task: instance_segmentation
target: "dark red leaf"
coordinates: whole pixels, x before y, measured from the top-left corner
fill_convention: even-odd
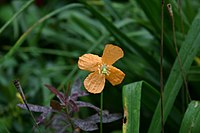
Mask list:
[[[69,100],[68,104],[70,105],[72,113],[73,112],[78,112],[79,110],[79,108],[75,102],[76,101],[70,100]]]
[[[78,97],[90,95],[88,93],[82,90],[81,91],[81,87],[82,83],[80,79],[79,78],[75,80],[73,85],[71,89],[71,93],[70,98],[76,101]]]
[[[98,112],[100,112],[100,109],[99,108],[95,106],[90,103],[79,101],[75,101],[76,105],[79,107],[88,107],[93,109],[97,111]]]
[[[27,104],[30,110],[30,111],[37,112],[45,112],[43,113],[52,112],[53,111],[51,107],[39,106],[40,105]],[[23,109],[26,109],[27,110],[26,106],[24,105],[26,104],[18,104],[16,105]]]
[[[54,114],[51,120],[51,122],[48,126],[48,128],[51,128],[55,130],[55,133],[66,133],[66,129],[70,127],[71,126],[69,121],[67,119],[65,115],[61,113],[59,114]]]
[[[51,92],[55,94],[60,101],[61,103],[65,105],[66,104],[66,100],[64,95],[62,94],[64,93],[59,92],[57,89],[52,86],[48,85],[45,85]]]
[[[38,125],[43,122],[46,118],[48,116],[49,112],[43,112],[37,119],[37,123]]]
[[[77,92],[81,90],[82,83],[80,79],[79,78],[75,80],[72,86],[71,90],[71,94],[74,94],[72,93]]]
[[[81,130],[86,131],[93,131],[98,129],[98,127],[96,123],[92,121],[88,120],[89,121],[85,120],[77,119],[72,119],[75,125],[79,127]]]
[[[54,110],[61,111],[62,109],[62,107],[59,102],[55,101],[56,100],[51,100],[50,105]]]
[[[102,119],[103,124],[104,123],[108,123],[118,120],[122,118],[122,115],[118,113],[111,114],[107,111],[103,111],[102,114],[103,112]],[[97,112],[97,114],[91,116],[86,119],[86,120],[91,121],[95,121],[93,122],[99,123],[100,121],[100,116]]]
[[[84,91],[78,91],[76,92],[72,92],[74,93],[70,95],[70,99],[77,100],[78,96],[79,97],[90,95],[86,92]]]

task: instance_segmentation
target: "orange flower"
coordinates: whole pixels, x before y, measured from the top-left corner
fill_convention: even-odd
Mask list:
[[[115,67],[112,66],[116,61],[123,57],[124,54],[121,48],[117,46],[115,46],[111,44],[107,44],[105,47],[102,58],[97,55],[91,54],[84,54],[83,56],[79,57],[78,66],[80,69],[89,71],[91,72],[84,81],[84,85],[88,92],[89,91],[91,93],[101,93],[105,85],[105,79],[107,79],[113,86],[121,83],[125,76],[125,74],[120,70]]]

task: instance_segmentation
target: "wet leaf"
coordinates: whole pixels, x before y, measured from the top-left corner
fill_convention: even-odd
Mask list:
[[[51,121],[50,125],[47,127],[50,128],[54,129],[56,133],[66,133],[67,128],[69,128],[71,126],[69,122],[64,114],[63,115],[61,114],[54,114]]]
[[[53,111],[51,107],[47,107],[36,105],[31,104],[27,104],[30,110],[30,111],[37,112],[42,112],[42,114],[39,114],[41,115],[37,118],[36,122],[37,120],[37,124],[39,124],[43,122],[45,120],[49,113]],[[18,106],[23,109],[26,109],[27,111],[27,108],[25,104],[19,104],[16,106]]]
[[[62,107],[58,101],[52,100],[51,99],[50,105],[54,110],[61,111],[62,109]]]
[[[78,107],[88,107],[93,109],[97,111],[98,112],[100,112],[100,109],[99,108],[95,106],[90,103],[85,102],[81,101],[75,101]]]
[[[118,113],[115,113],[111,114],[107,111],[103,111],[102,120],[103,123],[108,123],[118,120],[122,118],[122,115]],[[97,112],[97,114],[91,116],[86,119],[86,120],[93,121],[97,123],[101,122],[100,121],[100,116]]]
[[[78,79],[80,78],[76,79],[71,89],[71,93],[70,98],[74,100],[77,100],[78,97],[90,95],[88,93],[82,90],[81,91],[81,87],[82,83],[80,79]]]
[[[53,111],[52,110],[52,108],[51,107],[39,106],[40,105],[27,104],[30,110],[30,111],[37,112],[44,112],[45,113]],[[24,105],[26,104],[18,104],[16,105],[23,109],[26,109],[27,110],[26,106]]]
[[[43,122],[46,118],[48,116],[49,112],[44,112],[36,119],[38,120],[36,120],[38,125]]]
[[[70,105],[72,113],[73,112],[78,112],[79,110],[79,108],[75,102],[76,101],[70,100],[69,100],[68,104]]]
[[[81,129],[85,131],[93,131],[98,129],[98,128],[97,124],[93,121],[87,120],[77,119],[73,119],[74,124],[80,128]]]
[[[82,82],[81,82],[80,78],[78,78],[74,81],[74,85],[73,83],[71,90],[71,94],[75,93],[73,92],[77,92],[81,91]]]
[[[53,86],[49,85],[46,84],[45,86],[53,93],[55,94],[60,101],[61,103],[65,105],[66,104],[66,100],[64,94],[60,92],[55,88]]]

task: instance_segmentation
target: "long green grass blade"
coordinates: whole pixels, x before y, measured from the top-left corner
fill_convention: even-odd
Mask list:
[[[142,82],[137,82],[135,83],[134,83],[127,85],[123,87],[123,100],[124,116],[123,129],[123,133],[139,133],[140,119],[140,112],[141,96]]]
[[[140,5],[147,17],[152,26],[152,27],[148,29],[151,33],[152,32],[156,39],[160,40],[161,26],[160,20],[161,18],[161,1],[155,0],[146,1],[142,0],[136,0],[139,5]],[[163,53],[166,60],[170,62],[174,61],[176,54],[174,49],[172,40],[170,36],[167,35],[171,34],[171,22],[169,18],[169,14],[165,9],[164,16],[164,44],[165,52]],[[175,17],[175,24],[176,30],[181,28],[180,23],[181,23],[179,18],[178,5],[175,0],[167,0],[169,1],[165,1],[165,5],[169,3],[172,3],[173,13]],[[187,19],[186,18],[185,14],[181,11],[182,19],[183,19],[184,27],[185,31],[188,31],[185,29],[188,29],[189,25],[189,23]],[[131,0],[133,1],[135,0]]]
[[[199,45],[200,39],[200,13],[199,11],[191,26],[189,30],[185,40],[184,43],[183,43],[179,53],[179,57],[182,63],[182,66],[183,70],[187,72],[189,69],[192,63],[195,56],[200,48],[200,43]],[[164,120],[165,122],[172,108],[179,91],[183,83],[182,74],[180,70],[180,64],[178,63],[178,59],[176,59],[176,60],[171,71],[168,79],[164,88]],[[161,121],[160,104],[160,100],[159,102],[156,109],[149,128],[149,133],[160,133],[161,129]]]
[[[0,30],[0,34],[4,31],[9,24],[12,23],[15,18],[21,14],[19,13],[21,13],[29,6],[35,1],[33,0],[31,0],[29,1],[23,5],[21,9],[17,12],[14,14],[12,18],[10,18],[10,20],[5,23],[1,28]]]
[[[42,23],[51,17],[65,10],[70,9],[77,7],[82,7],[82,5],[78,4],[72,4],[64,6],[63,7],[53,11],[45,16],[43,17],[35,23],[23,34],[21,36],[14,45],[2,59],[0,59],[0,65],[1,65],[3,61],[7,59],[13,55],[21,45],[27,37],[33,30],[35,28],[40,24]]]
[[[195,67],[191,67],[191,68],[187,74],[187,77],[188,81],[199,82],[200,80],[200,66],[193,66]]]
[[[149,29],[150,31],[150,32],[154,33],[155,38],[160,39],[161,27],[160,18],[161,20],[161,1],[154,0],[148,1],[136,0],[137,2],[142,8],[148,18],[148,19],[153,27]],[[165,29],[164,36],[164,44],[168,44],[166,45],[165,46],[165,52],[162,54],[166,54],[167,52],[167,56],[165,57],[170,58],[167,60],[173,59],[175,58],[175,54],[173,49],[172,42],[169,37],[165,34],[168,29],[169,31],[169,28],[163,28]],[[170,24],[169,20],[164,20],[164,23],[169,24]],[[170,25],[167,26],[170,27]]]
[[[9,117],[2,117],[1,115],[0,122],[0,126],[1,124],[0,128],[0,132],[5,133],[10,133],[9,129],[10,127],[9,128],[9,123],[11,123],[11,118]]]
[[[93,13],[96,18],[98,18],[98,19],[110,32],[121,44],[122,45],[124,45],[129,50],[133,53],[144,58],[145,59],[149,58],[150,56],[151,58],[151,55],[135,42],[133,41],[125,34],[119,29],[111,22],[104,17],[101,13],[91,6],[84,1],[81,0],[81,4],[82,2],[88,10],[92,13]],[[157,70],[158,68],[159,70],[159,65],[157,61],[152,57],[151,60],[146,60],[151,66]]]
[[[105,7],[109,13],[110,15],[111,13],[111,16],[115,18],[117,20],[121,19],[120,18],[120,16],[113,7],[112,4],[111,0],[103,0]]]
[[[198,133],[200,130],[200,125],[199,127],[200,121],[200,102],[198,101],[192,101],[189,105],[187,109],[183,119],[182,122],[179,133]]]
[[[138,132],[139,132],[139,126],[141,126],[142,127],[144,123],[140,123],[140,104],[142,104],[146,109],[150,110],[152,116],[153,114],[153,113],[156,108],[157,101],[158,101],[160,96],[158,91],[153,87],[151,85],[144,81],[138,81],[124,86],[123,89],[123,99],[124,115],[123,132],[127,133]],[[170,115],[170,121],[172,125],[177,126],[180,122],[176,120],[181,118],[180,113],[181,112],[178,112],[176,108],[172,108],[173,114]],[[147,129],[142,129],[143,132],[147,132]],[[175,116],[176,116],[176,118],[172,117]]]

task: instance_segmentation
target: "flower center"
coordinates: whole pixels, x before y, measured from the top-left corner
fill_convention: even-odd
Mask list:
[[[104,63],[101,68],[101,73],[104,74],[108,74],[107,69],[107,67]]]
[[[109,69],[109,65],[103,64],[99,64],[98,67],[99,74],[109,75],[110,74]]]

